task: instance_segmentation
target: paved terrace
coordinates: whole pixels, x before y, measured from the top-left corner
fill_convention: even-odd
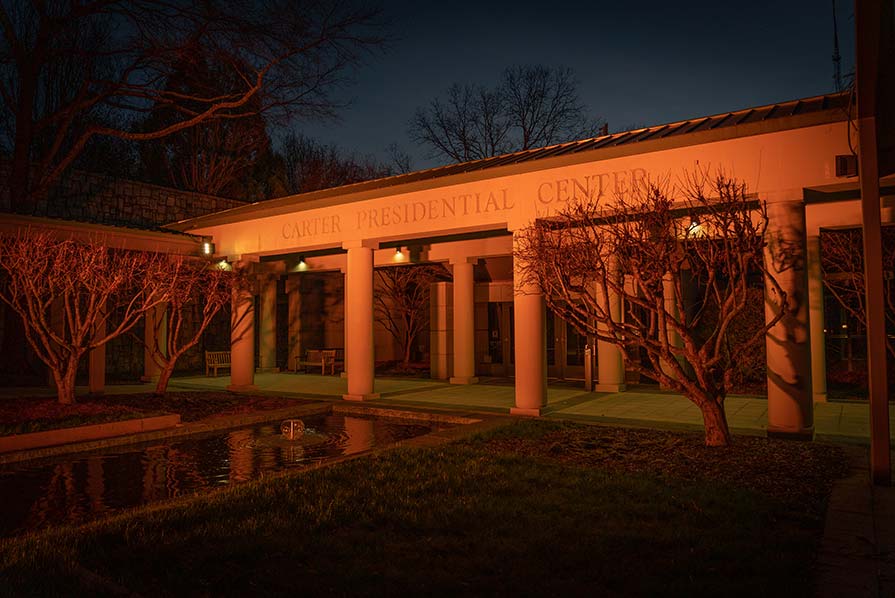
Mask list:
[[[544,417],[660,428],[703,430],[702,416],[695,405],[680,395],[647,386],[635,386],[623,393],[601,393],[585,392],[580,383],[554,382],[548,386],[548,403]],[[382,397],[372,403],[438,409],[507,413],[514,404],[513,385],[504,379],[484,379],[477,385],[463,386],[425,379],[395,378],[376,378],[376,390]],[[869,415],[867,402],[815,403],[815,420],[816,438],[823,440],[864,444],[869,442]],[[261,392],[324,399],[338,399],[347,391],[345,378],[308,374],[280,373],[276,374],[256,374],[255,382]],[[729,396],[726,401],[726,413],[733,433],[764,435],[767,421],[767,401],[761,396]],[[211,377],[198,376],[172,379],[171,390],[225,389],[229,382],[229,376]],[[107,392],[112,393],[133,387],[108,386]],[[895,409],[891,409],[891,430],[895,433]],[[145,392],[149,386],[137,387]]]
[[[579,383],[552,381],[548,388],[548,403],[543,416],[551,418],[680,430],[703,430],[702,415],[695,405],[680,395],[650,386],[633,386],[623,393],[585,392]],[[507,414],[514,405],[514,390],[511,382],[505,379],[483,378],[479,384],[466,386],[425,379],[376,377],[375,389],[382,397],[368,404],[413,407],[437,410],[457,410]],[[869,444],[869,414],[867,402],[815,403],[815,429],[816,439],[859,444]],[[286,373],[255,374],[255,381],[260,393],[339,401],[347,389],[346,380],[338,376]],[[729,396],[725,403],[729,425],[734,433],[764,436],[767,420],[767,400],[760,396]],[[169,385],[169,391],[208,390],[225,390],[231,381],[229,376],[210,377],[195,376],[174,378]],[[54,391],[44,388],[0,388],[0,396],[51,395]],[[106,386],[106,394],[150,392],[154,386],[148,384]],[[890,429],[895,439],[895,407],[890,412]],[[86,394],[87,388],[78,388],[78,394]]]

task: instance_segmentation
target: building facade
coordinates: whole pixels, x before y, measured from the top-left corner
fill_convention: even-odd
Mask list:
[[[581,200],[608,206],[643,180],[682,175],[697,168],[721,168],[767,205],[770,232],[790,245],[803,259],[779,278],[798,303],[794,326],[772,328],[767,342],[769,431],[802,436],[813,432],[812,404],[825,396],[823,285],[820,263],[820,232],[822,228],[861,226],[858,180],[847,168],[852,159],[847,95],[839,94],[777,104],[632,131],[248,205],[171,224],[173,229],[213,239],[216,257],[255,274],[259,287],[233,298],[232,389],[253,388],[257,337],[261,369],[276,367],[277,329],[288,328],[289,362],[294,359],[303,326],[314,325],[300,318],[305,278],[323,272],[344,276],[344,327],[334,333],[344,338],[347,400],[363,400],[377,397],[373,363],[377,352],[373,305],[374,267],[439,262],[451,269],[452,282],[434,285],[429,347],[433,375],[458,384],[476,383],[477,374],[515,375],[515,414],[539,415],[545,406],[547,375],[577,377],[587,340],[547,313],[541,290],[523,284],[512,253],[516,238],[533,221],[554,215],[570,201]],[[594,370],[598,390],[624,390],[624,360],[616,346],[597,342]],[[883,223],[894,223],[891,192],[893,181],[883,180]],[[276,321],[278,284],[288,296],[287,325]]]

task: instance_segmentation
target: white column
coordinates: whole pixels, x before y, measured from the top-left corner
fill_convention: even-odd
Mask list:
[[[514,256],[514,304],[515,388],[515,407],[510,410],[510,414],[540,416],[547,402],[546,309],[544,295],[539,285],[522,280],[519,258]]]
[[[453,271],[453,375],[450,379],[450,384],[472,384],[478,382],[475,372],[475,357],[474,336],[475,332],[474,309],[474,286],[473,265],[477,258],[468,258],[464,257],[451,260]]]
[[[342,245],[348,250],[347,261],[348,270],[345,297],[346,348],[346,362],[348,393],[342,396],[345,400],[360,401],[378,398],[378,394],[374,392],[374,343],[373,320],[373,245],[361,242],[347,242]]]
[[[277,277],[272,275],[261,280],[259,331],[259,359],[260,363],[259,372],[266,373],[279,371],[276,365],[276,339]]]
[[[808,294],[811,349],[812,392],[814,402],[826,402],[827,396],[826,375],[824,294],[820,237],[815,235],[807,238],[807,256]]]
[[[814,433],[808,295],[808,286],[806,272],[806,241],[805,208],[801,200],[768,201],[767,207],[769,220],[766,238],[765,263],[769,274],[775,278],[786,295],[788,304],[783,316],[766,334],[768,393],[768,435],[810,439]],[[782,310],[781,299],[770,282],[765,283],[765,302],[766,320],[771,320]]]
[[[254,329],[255,324],[254,289],[250,288],[235,288],[232,295],[231,320],[231,383],[226,389],[240,391],[257,389],[254,383],[255,365]]]
[[[102,395],[104,392],[106,372],[106,343],[91,350],[88,355],[88,390],[90,395]],[[102,313],[99,320],[94,327],[94,338],[101,338],[105,336],[106,332],[106,323],[105,314]]]
[[[343,370],[340,375],[343,378],[347,379],[349,369],[348,364],[349,358],[347,348],[349,344],[349,321],[347,313],[348,272],[347,263],[346,258],[346,264],[341,270],[343,277],[343,343],[344,351]]]
[[[663,288],[664,310],[669,317],[677,319],[681,318],[681,307],[676,296],[677,282],[672,274],[666,274],[663,278]],[[670,324],[666,322],[665,333],[667,335],[669,347],[675,347],[679,348],[683,346],[683,342],[680,335]],[[673,378],[675,377],[673,365],[662,360],[661,363],[663,373]]]
[[[453,324],[452,320],[453,298],[452,283],[446,282],[431,283],[430,290],[430,376],[434,379],[446,380],[450,378],[453,364]]]
[[[621,347],[611,342],[597,340],[597,371],[598,380],[593,390],[600,392],[622,392],[626,390],[624,359],[624,354]],[[596,298],[605,308],[614,322],[622,322],[622,302],[621,297],[616,291],[608,290],[608,297],[604,296],[601,285],[596,285]],[[616,261],[612,261],[609,266],[612,270],[609,274],[621,281],[621,275]],[[608,326],[598,322],[597,327],[598,332],[604,335],[608,335]]]
[[[301,336],[301,304],[300,277],[296,277],[288,278],[286,282],[286,289],[288,300],[288,355],[286,367],[287,370],[294,370],[296,365],[296,358],[302,355]]]
[[[144,316],[144,336],[146,344],[144,348],[144,374],[140,380],[144,382],[154,382],[158,380],[160,372],[160,368],[152,357],[151,346],[156,346],[165,356],[167,345],[167,303],[161,303],[154,308],[146,312]]]

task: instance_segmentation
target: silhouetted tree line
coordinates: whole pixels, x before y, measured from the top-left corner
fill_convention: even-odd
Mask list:
[[[335,117],[339,106],[333,94],[367,55],[379,49],[384,38],[379,12],[357,3],[328,0],[216,0],[212,2],[135,0],[21,2],[0,0],[0,153],[10,164],[9,189],[11,204],[25,213],[58,182],[65,171],[72,168],[220,196],[253,200],[316,190],[410,171],[410,158],[394,144],[388,147],[386,160],[360,155],[305,137],[296,126],[303,120]],[[474,159],[594,135],[598,126],[579,99],[574,74],[568,69],[518,65],[507,69],[493,88],[453,85],[445,99],[436,99],[414,116],[410,129],[410,137],[450,162]],[[292,131],[272,141],[270,130]]]
[[[590,115],[587,107],[579,98],[577,80],[570,68],[550,68],[538,65],[508,67],[493,87],[453,84],[443,97],[433,99],[428,106],[418,109],[411,122],[409,132],[412,139],[429,150],[430,157],[462,162],[487,158],[507,153],[527,150],[596,136],[604,127],[603,121]]]
[[[211,2],[139,0],[108,0],[25,2],[3,0],[0,6],[0,149],[10,160],[10,203],[27,212],[72,166],[122,175],[137,175],[186,188],[213,190],[222,193],[267,195],[272,184],[262,173],[272,171],[267,127],[292,122],[296,119],[334,116],[337,106],[333,95],[351,69],[383,41],[378,11],[356,3],[332,0],[215,0]]]

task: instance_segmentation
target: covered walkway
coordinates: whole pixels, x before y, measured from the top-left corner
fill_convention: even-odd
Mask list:
[[[646,385],[629,386],[627,391],[614,393],[586,392],[575,383],[549,381],[543,417],[662,429],[703,430],[702,417],[697,407],[682,396]],[[458,386],[441,381],[419,378],[393,378],[377,377],[376,382],[379,398],[368,403],[380,406],[396,406],[432,410],[494,413],[505,414],[514,406],[514,388],[512,379],[482,378],[479,384]],[[815,438],[819,440],[863,444],[869,444],[869,407],[867,401],[849,402],[819,402],[814,404]],[[257,391],[246,391],[252,394],[272,394],[324,400],[342,400],[347,385],[345,379],[335,376],[287,373],[263,373],[254,375]],[[729,396],[726,401],[726,410],[730,427],[735,434],[765,435],[767,427],[767,399],[759,396]],[[230,376],[216,377],[194,376],[173,378],[169,385],[169,392],[197,390],[226,390],[230,382]],[[122,394],[152,392],[152,384],[107,385],[107,394]],[[0,388],[0,397],[55,394],[48,388]],[[890,410],[890,430],[895,437],[895,410]],[[88,388],[78,387],[78,395],[86,395]]]
[[[682,396],[644,385],[628,387],[627,392],[609,393],[589,392],[568,383],[554,382],[548,384],[547,401],[543,417],[656,428],[702,430],[702,417],[697,407]],[[380,398],[370,403],[375,404],[445,410],[480,411],[506,414],[514,405],[514,387],[510,379],[482,379],[479,384],[459,386],[429,379],[391,378],[376,378]],[[869,442],[869,410],[867,402],[824,402],[814,404],[816,439],[865,444]],[[284,373],[267,373],[254,376],[258,392],[334,400],[341,400],[346,388],[346,381],[336,376]],[[767,401],[764,397],[748,396],[729,396],[726,402],[728,420],[733,433],[765,435],[767,423]],[[229,383],[229,377],[210,378],[199,376],[172,379],[171,390],[207,389],[224,390]],[[895,431],[895,410],[890,410],[890,430]]]

